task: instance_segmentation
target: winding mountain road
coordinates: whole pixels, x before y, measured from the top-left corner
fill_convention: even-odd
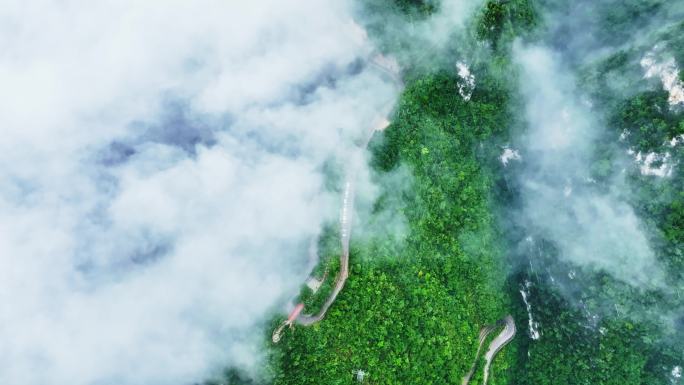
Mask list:
[[[343,197],[343,203],[341,213],[341,237],[342,251],[340,257],[340,270],[335,279],[335,285],[330,295],[319,311],[316,315],[301,315],[295,319],[298,325],[309,326],[322,320],[339,293],[341,292],[349,275],[349,243],[351,228],[351,223],[353,210],[354,192],[354,184],[349,180],[347,180]]]
[[[297,304],[286,320],[281,323],[274,331],[272,337],[273,344],[279,342],[285,327],[292,327],[295,323],[304,326],[310,326],[322,320],[344,287],[349,274],[349,246],[351,233],[355,192],[355,187],[354,183],[361,158],[354,158],[349,161],[350,165],[347,169],[347,173],[340,216],[340,240],[342,248],[340,255],[340,270],[335,279],[334,288],[317,314],[302,314],[304,307],[303,303]],[[462,385],[468,385],[477,365],[477,360],[483,345],[489,335],[503,324],[504,328],[490,344],[488,350],[485,354],[485,361],[483,385],[486,385],[492,360],[501,349],[512,340],[516,333],[516,329],[513,317],[509,315],[493,324],[484,327],[480,330],[478,347],[473,365],[462,381]],[[399,74],[400,70],[395,60],[377,54],[370,62],[374,67],[387,75],[397,86],[404,87]],[[361,149],[366,149],[374,133],[385,129],[389,124],[387,117],[392,106],[389,106],[374,123],[369,131]]]
[[[340,270],[336,276],[334,288],[316,315],[303,314],[304,304],[298,304],[283,323],[273,332],[272,340],[275,344],[281,339],[282,333],[286,326],[291,326],[295,323],[304,326],[310,326],[322,320],[344,286],[349,275],[349,248],[354,206],[356,174],[362,160],[360,156],[349,160],[350,165],[347,169],[347,173],[340,216],[340,239],[342,250],[340,257]],[[398,86],[403,87],[399,75],[399,68],[395,60],[377,54],[370,62],[374,67],[388,75]],[[365,150],[375,132],[384,130],[389,124],[387,117],[392,107],[388,105],[372,125],[360,149]]]
[[[470,370],[463,379],[461,385],[468,385],[473,374],[474,374],[477,364],[478,357],[484,342],[491,332],[503,325],[505,327],[490,344],[487,352],[485,355],[485,365],[483,371],[483,385],[486,385],[488,379],[490,366],[493,359],[500,350],[513,339],[516,333],[515,323],[511,315],[509,315],[495,323],[484,327],[480,330],[478,347],[475,358]]]

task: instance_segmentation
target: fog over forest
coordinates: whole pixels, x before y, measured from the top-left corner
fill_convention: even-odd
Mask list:
[[[29,385],[463,384],[683,384],[684,352],[684,0],[323,0],[231,2],[9,0],[0,5],[0,302],[0,384]]]

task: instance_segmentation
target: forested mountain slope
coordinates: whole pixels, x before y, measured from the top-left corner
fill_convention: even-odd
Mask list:
[[[271,349],[271,366],[266,381],[278,384],[345,384],[354,382],[360,369],[367,384],[459,384],[474,358],[479,329],[511,312],[519,329],[517,337],[495,359],[489,384],[680,384],[684,352],[684,171],[684,96],[678,95],[684,82],[684,42],[683,3],[653,0],[603,1],[518,0],[486,2],[443,44],[431,44],[416,26],[440,12],[442,2],[369,0],[363,3],[367,30],[385,54],[398,58],[404,90],[391,115],[389,127],[373,136],[369,148],[373,177],[383,187],[369,215],[353,230],[349,281],[324,320],[311,328],[296,327]],[[318,270],[335,274],[338,235],[333,224],[319,242],[323,258]],[[406,226],[399,234],[384,228],[388,209],[405,216]],[[303,289],[301,298],[314,309],[326,295]],[[399,188],[393,175],[410,175]],[[240,383],[240,373],[232,372],[233,382]],[[479,370],[473,383],[482,380]]]

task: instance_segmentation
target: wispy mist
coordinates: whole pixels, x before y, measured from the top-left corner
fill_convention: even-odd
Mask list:
[[[415,2],[410,2],[375,0],[367,0],[364,7],[369,10],[362,18],[372,32],[371,37],[377,41],[382,49],[390,51],[408,71],[409,75],[414,70],[418,69],[432,71],[437,68],[453,70],[457,58],[462,59],[462,52],[472,48],[472,41],[465,37],[470,23],[485,3],[485,0],[450,0]],[[431,11],[427,12],[423,9],[428,5]]]
[[[545,47],[517,45],[514,50],[514,56],[522,70],[520,82],[522,92],[526,99],[526,112],[529,128],[521,142],[524,162],[520,178],[523,207],[518,219],[537,236],[550,240],[558,247],[559,257],[578,265],[604,271],[627,283],[646,288],[654,288],[662,285],[663,276],[645,232],[633,209],[621,197],[620,188],[625,186],[620,175],[613,176],[608,188],[598,185],[591,175],[595,143],[604,132],[588,99],[583,99],[576,87],[571,72],[560,63],[559,55]]]
[[[359,144],[377,116],[396,96],[397,88],[364,62],[374,49],[354,24],[351,2],[307,1],[224,2],[205,0],[190,3],[151,1],[95,2],[46,1],[8,2],[0,6],[0,122],[0,274],[0,384],[178,384],[201,380],[204,376],[229,364],[253,370],[259,364],[262,333],[258,326],[290,294],[294,294],[306,274],[307,246],[324,223],[338,218],[334,195],[325,186],[324,162],[342,162],[360,149]]]

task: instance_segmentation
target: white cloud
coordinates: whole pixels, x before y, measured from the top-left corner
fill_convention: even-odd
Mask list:
[[[336,198],[324,191],[321,167],[328,158],[343,160],[359,150],[356,142],[395,98],[397,90],[369,65],[352,72],[353,61],[370,56],[373,47],[354,30],[350,3],[314,0],[245,2],[203,1],[108,1],[103,2],[31,0],[0,4],[0,128],[0,302],[0,384],[174,384],[192,382],[230,362],[253,369],[260,359],[257,347],[262,337],[256,329],[266,313],[305,279],[308,241],[318,233],[321,222],[337,219]]]
[[[475,87],[476,82],[475,80],[475,76],[471,74],[469,67],[463,62],[460,61],[456,63],[456,67],[458,71],[458,75],[461,79],[461,82],[459,82],[458,87],[459,93],[465,101],[469,101],[471,97]]]
[[[499,159],[504,166],[508,165],[509,161],[514,160],[521,160],[522,158],[518,150],[509,148],[510,147],[504,147]]]
[[[657,261],[641,222],[632,208],[620,196],[622,182],[617,175],[607,183],[606,190],[598,190],[590,176],[594,152],[593,144],[601,134],[601,129],[593,116],[590,107],[582,103],[572,77],[555,53],[544,47],[516,45],[513,54],[522,71],[520,85],[527,103],[526,112],[529,128],[523,141],[526,158],[526,168],[521,177],[524,221],[539,232],[541,236],[554,242],[560,258],[576,264],[606,271],[618,279],[638,287],[654,288],[663,286],[663,272]]]
[[[645,70],[644,78],[649,78],[656,77],[660,79],[664,90],[668,93],[668,103],[672,106],[680,104],[684,104],[684,84],[679,78],[679,69],[673,56],[665,59],[662,52],[662,46],[656,45],[653,49],[646,54],[640,61],[640,65]]]

